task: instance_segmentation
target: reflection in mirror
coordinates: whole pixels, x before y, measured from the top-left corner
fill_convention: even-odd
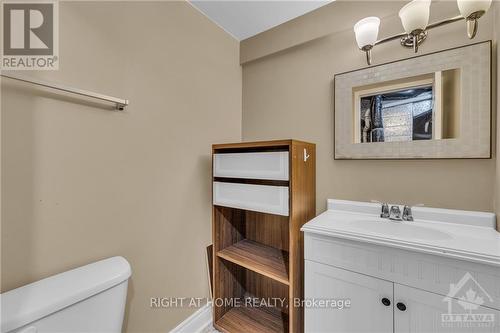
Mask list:
[[[460,69],[452,69],[398,80],[388,81],[370,85],[353,88],[354,109],[354,143],[430,140],[457,138],[459,134],[460,104]]]

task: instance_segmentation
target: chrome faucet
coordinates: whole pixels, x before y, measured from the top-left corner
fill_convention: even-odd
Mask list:
[[[389,210],[389,206],[387,203],[383,203],[375,200],[371,200],[371,202],[381,204],[381,211],[380,218],[387,218],[394,221],[413,221],[414,219],[412,213],[412,206],[406,205],[403,208],[403,212],[401,212],[400,206],[396,205],[391,205]],[[415,204],[414,207],[425,206],[422,204]]]

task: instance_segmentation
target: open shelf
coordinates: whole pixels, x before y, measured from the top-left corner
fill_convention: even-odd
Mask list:
[[[288,332],[288,320],[287,315],[274,308],[250,307],[235,307],[224,314],[216,323],[217,328],[225,332],[229,332],[233,333],[237,332],[252,333],[278,333]]]
[[[244,239],[222,250],[217,252],[217,256],[231,262],[263,275],[284,284],[289,285],[288,272],[288,253],[273,247],[267,246],[251,240]]]

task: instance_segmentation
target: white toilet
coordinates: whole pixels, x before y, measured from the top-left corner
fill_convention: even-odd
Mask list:
[[[71,332],[121,332],[126,301],[128,280],[131,274],[131,269],[127,260],[122,257],[113,257],[62,273],[44,279],[4,293],[0,295],[1,314],[0,332],[4,333]]]

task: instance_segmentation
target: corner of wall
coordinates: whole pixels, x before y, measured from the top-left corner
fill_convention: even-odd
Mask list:
[[[500,164],[498,161],[498,156],[500,156],[500,143],[499,141],[500,137],[498,133],[500,129],[500,117],[498,117],[498,110],[500,110],[500,86],[498,83],[498,79],[500,76],[500,54],[498,51],[498,45],[500,38],[500,2],[493,2],[494,18],[494,29],[493,52],[493,67],[492,80],[493,88],[492,86],[493,96],[492,105],[495,112],[492,113],[494,122],[496,124],[495,139],[492,140],[495,147],[495,152],[494,156],[496,165],[495,169],[495,173],[494,204],[494,210],[496,214],[500,214]],[[497,230],[500,231],[500,223],[497,221]]]

